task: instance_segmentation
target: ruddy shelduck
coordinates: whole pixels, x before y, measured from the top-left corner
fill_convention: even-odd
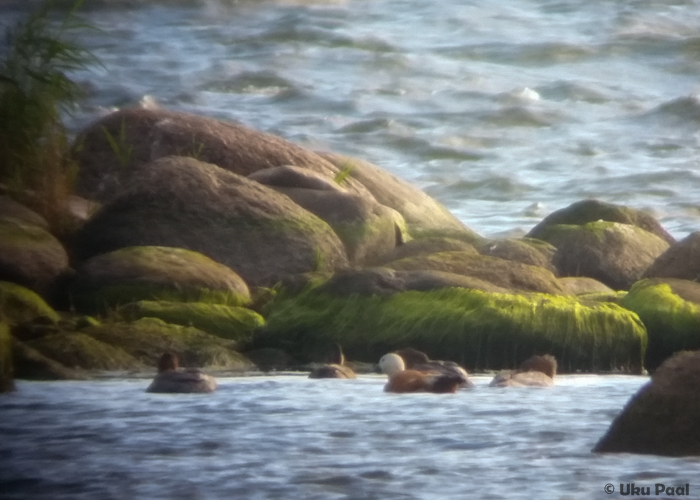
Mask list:
[[[326,378],[349,379],[355,379],[356,376],[353,370],[349,367],[345,365],[345,360],[341,345],[336,345],[336,349],[334,363],[326,364],[312,370],[308,378],[317,379]]]
[[[174,353],[166,352],[160,357],[158,365],[158,373],[147,389],[147,392],[158,393],[209,393],[214,391],[217,386],[216,380],[212,377],[203,373],[199,370],[195,369],[180,370],[178,358]]]
[[[462,377],[463,381],[460,385],[461,388],[473,387],[473,383],[469,380],[467,371],[462,367],[456,363],[451,361],[431,360],[424,352],[411,348],[404,348],[393,352],[399,355],[403,359],[406,370],[416,370],[422,372],[436,372],[448,375],[454,375]]]
[[[463,376],[452,374],[448,374],[432,371],[425,372],[411,369],[407,370],[403,358],[397,354],[391,353],[383,355],[379,362],[379,367],[383,373],[388,374],[388,381],[384,388],[385,392],[403,393],[420,392],[445,393],[454,393],[464,381]]]
[[[496,375],[489,385],[493,387],[522,387],[526,386],[535,387],[545,387],[554,385],[554,378],[556,373],[557,363],[555,358],[550,355],[538,356],[536,355],[524,361],[518,369],[513,371],[504,371]]]

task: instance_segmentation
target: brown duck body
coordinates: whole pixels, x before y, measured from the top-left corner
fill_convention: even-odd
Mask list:
[[[336,349],[334,356],[333,363],[323,365],[311,371],[308,378],[317,379],[329,378],[346,379],[355,379],[356,376],[353,370],[349,367],[345,365],[345,359],[340,345],[336,345]]]
[[[379,362],[379,366],[383,372],[388,375],[388,380],[384,388],[384,392],[403,393],[425,392],[438,393],[455,393],[464,381],[461,375],[450,374],[434,371],[421,371],[413,369],[405,369],[405,364],[401,356],[394,353],[390,353],[383,356]]]
[[[216,380],[212,377],[196,369],[181,370],[178,366],[178,359],[176,355],[172,353],[165,353],[160,357],[158,368],[159,372],[146,390],[147,392],[156,393],[209,393],[214,391],[217,386]]]
[[[473,387],[473,383],[469,380],[467,371],[456,363],[449,361],[431,360],[424,352],[411,348],[405,348],[393,352],[399,355],[404,361],[406,370],[414,370],[427,373],[438,373],[448,376],[462,378],[459,387],[463,388]]]
[[[489,385],[493,387],[546,387],[554,385],[554,379],[556,372],[557,363],[554,357],[550,355],[534,356],[523,362],[517,370],[511,371],[504,371],[496,375]]]

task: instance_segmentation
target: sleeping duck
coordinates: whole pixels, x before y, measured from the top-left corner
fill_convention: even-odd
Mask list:
[[[335,358],[333,363],[323,365],[311,371],[308,377],[314,379],[327,378],[350,379],[355,379],[356,375],[352,369],[344,364],[345,362],[344,354],[340,345],[336,345]]]
[[[411,370],[415,370],[425,372],[431,371],[438,372],[448,375],[455,375],[463,377],[463,381],[459,387],[473,387],[473,383],[468,378],[468,374],[466,370],[455,362],[449,361],[431,360],[424,352],[411,348],[404,348],[393,352],[399,355],[403,359],[406,369]]]
[[[158,364],[158,373],[147,389],[147,392],[160,393],[206,393],[213,392],[216,388],[217,384],[214,378],[201,372],[200,370],[194,369],[180,370],[178,364],[178,358],[174,353],[166,352],[160,358]]]
[[[379,367],[383,373],[388,374],[388,381],[384,388],[385,392],[403,393],[418,392],[447,393],[455,393],[465,380],[463,376],[456,374],[447,374],[440,371],[431,370],[429,371],[421,371],[413,369],[406,369],[404,361],[402,357],[395,353],[389,353],[382,356],[379,362]]]
[[[553,386],[557,365],[556,359],[550,355],[538,356],[536,355],[524,361],[518,369],[513,371],[504,371],[496,375],[489,385],[493,387],[526,386],[542,387]]]

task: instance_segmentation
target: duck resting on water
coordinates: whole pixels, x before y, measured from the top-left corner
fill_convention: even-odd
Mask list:
[[[349,367],[345,365],[345,360],[341,345],[336,345],[335,358],[333,363],[323,365],[311,371],[308,378],[317,379],[326,378],[349,379],[355,379],[356,376],[353,370]]]
[[[517,370],[504,371],[496,375],[489,385],[492,387],[521,387],[525,386],[538,387],[545,387],[554,385],[554,378],[556,373],[557,363],[555,358],[550,355],[540,356],[536,355],[525,360]]]
[[[421,371],[413,369],[406,369],[404,361],[402,357],[395,353],[390,353],[383,355],[379,362],[379,367],[383,373],[388,374],[388,381],[384,388],[385,392],[403,393],[420,392],[443,393],[455,393],[457,390],[466,380],[462,375],[454,373],[449,374],[439,371]]]
[[[439,372],[448,375],[455,375],[463,377],[463,381],[460,386],[464,388],[469,387],[473,387],[473,383],[469,380],[467,371],[462,367],[456,363],[451,361],[431,360],[424,352],[411,348],[404,348],[393,352],[398,355],[403,359],[406,370],[415,370],[423,372]]]
[[[167,352],[160,357],[158,364],[158,373],[146,391],[154,393],[209,393],[214,391],[217,385],[216,380],[212,377],[203,373],[197,369],[189,369],[183,370],[179,369],[179,363],[177,355],[173,353]]]

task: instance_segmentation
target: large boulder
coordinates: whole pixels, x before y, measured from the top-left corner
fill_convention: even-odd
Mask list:
[[[673,244],[652,263],[643,276],[647,278],[675,278],[696,281],[700,280],[700,232],[695,232],[680,241]]]
[[[331,180],[313,172],[290,166],[283,166],[256,172],[247,177],[269,186],[292,199],[295,203],[312,213],[329,224],[344,244],[347,255],[351,264],[361,265],[389,252],[404,239],[401,229],[405,224],[397,212],[376,202],[372,196],[363,196],[348,192]]]
[[[359,293],[347,295],[320,285],[295,296],[279,296],[266,308],[266,325],[254,339],[252,348],[276,348],[285,350],[302,363],[322,360],[323,353],[338,343],[349,359],[375,363],[386,352],[409,346],[427,353],[431,358],[455,361],[471,370],[514,368],[533,354],[545,352],[554,355],[563,371],[591,371],[620,369],[640,374],[647,339],[644,327],[637,315],[614,304],[580,300],[573,297],[538,294],[495,293],[463,288],[443,288],[424,291],[399,291],[395,293]]]
[[[544,268],[532,266],[509,260],[477,254],[470,251],[450,251],[409,257],[385,264],[387,268],[406,271],[426,270],[441,271],[468,276],[489,282],[503,288],[515,290],[559,294],[565,294],[564,290],[552,272]]]
[[[133,246],[98,255],[89,259],[79,267],[71,288],[74,305],[83,312],[101,311],[134,301],[165,299],[183,301],[220,303],[234,305],[245,305],[251,301],[249,288],[239,275],[229,268],[197,252],[180,248],[156,246]]]
[[[134,176],[118,197],[103,207],[83,228],[76,238],[76,255],[83,259],[129,246],[159,246],[180,247],[199,252],[233,269],[250,285],[271,286],[287,274],[338,269],[347,265],[347,258],[341,241],[325,222],[297,205],[289,198],[261,184],[209,164],[185,157],[168,157],[157,160]]]
[[[700,397],[700,351],[679,353],[667,360],[653,373],[651,381],[645,385],[635,394],[622,411],[615,419],[606,433],[594,447],[593,452],[650,454],[668,456],[700,456]]]
[[[49,230],[49,224],[43,217],[33,210],[6,195],[0,195],[0,218],[5,219],[13,219],[24,224],[40,227],[46,230]]]
[[[61,277],[69,270],[69,261],[67,253],[61,243],[41,225],[29,223],[24,219],[0,216],[0,280],[13,282],[28,287],[46,298],[51,298]]]
[[[413,238],[420,238],[436,236],[443,236],[452,237],[473,243],[480,243],[485,239],[467,227],[442,205],[425,193],[406,181],[399,178],[366,161],[330,152],[318,152],[318,154],[338,168],[342,172],[346,172],[349,180],[353,179],[360,182],[374,197],[381,204],[394,209],[402,215],[406,222],[409,232]]]
[[[130,323],[105,323],[84,328],[82,332],[100,341],[113,346],[119,347],[145,365],[155,367],[161,355],[166,351],[174,352],[178,357],[183,367],[198,367],[223,369],[237,371],[246,371],[254,368],[251,362],[235,350],[235,342],[212,335],[195,328],[171,324],[155,318],[143,318]]]
[[[264,325],[264,319],[256,312],[246,308],[217,304],[193,302],[149,301],[144,300],[127,304],[118,310],[120,315],[130,320],[135,320],[147,317],[158,318],[168,323],[186,326],[192,326],[210,334],[223,338],[233,340],[237,343],[245,343],[251,339],[254,331]]]
[[[626,290],[639,279],[656,258],[670,246],[667,242],[655,235],[633,225],[602,221],[598,221],[580,225],[556,225],[548,226],[539,237],[558,248],[553,260],[560,276],[581,276],[593,278],[616,290]]]
[[[286,165],[293,165],[319,173],[331,179],[340,172],[338,168],[311,151],[276,136],[251,129],[239,124],[189,114],[158,109],[131,108],[111,113],[88,126],[77,138],[74,154],[80,166],[78,185],[79,194],[87,198],[106,202],[116,195],[132,175],[151,162],[166,156],[187,156],[209,163],[242,176],[246,176],[259,170]],[[347,184],[351,191],[367,193],[358,182],[352,181]]]
[[[653,234],[670,244],[674,243],[675,239],[661,225],[654,217],[645,212],[623,206],[592,199],[587,199],[575,203],[565,208],[556,211],[547,216],[528,233],[526,237],[541,239],[549,226],[558,225],[584,225],[591,222],[604,221],[633,225]]]
[[[637,314],[645,325],[648,332],[649,341],[645,363],[646,367],[652,370],[656,368],[668,357],[679,351],[700,349],[700,284],[691,281],[668,278],[644,279],[636,283],[625,296],[620,299],[619,304]]]
[[[475,254],[479,253],[473,245],[465,241],[447,237],[426,237],[428,238],[414,239],[397,246],[390,252],[375,260],[372,264],[378,266],[404,258],[441,252],[458,251],[467,252]]]
[[[604,284],[592,278],[582,277],[564,277],[557,280],[567,293],[572,295],[593,294],[611,294],[615,292],[612,289]]]
[[[480,245],[477,249],[483,255],[491,256],[522,263],[528,265],[542,267],[554,273],[558,272],[553,262],[556,251],[556,247],[546,242],[540,240],[529,238],[523,238],[521,239],[509,239],[491,240],[484,244]]]

